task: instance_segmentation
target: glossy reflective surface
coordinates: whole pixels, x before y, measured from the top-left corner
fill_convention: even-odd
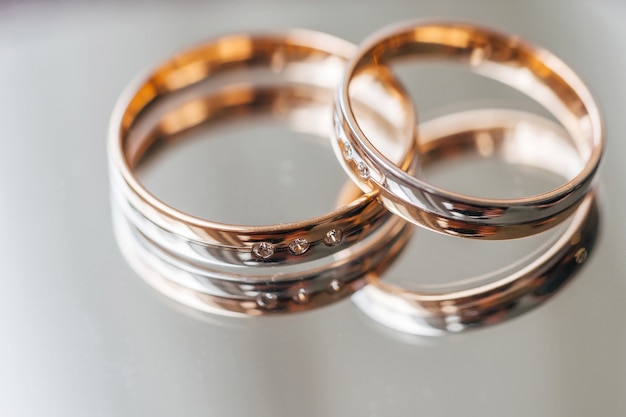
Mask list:
[[[431,283],[425,286],[412,281],[404,287],[391,285],[388,279],[380,279],[373,273],[368,278],[370,284],[353,296],[353,301],[368,316],[386,326],[406,333],[420,336],[441,335],[448,331],[453,333],[499,323],[522,314],[543,303],[573,278],[592,253],[599,230],[599,215],[593,192],[590,192],[573,215],[568,218],[567,226],[554,228],[543,236],[543,241],[532,253],[516,250],[517,261],[502,270],[489,271],[486,276],[472,277],[468,272],[461,279],[446,285]],[[487,161],[500,158],[508,162],[508,166],[534,167],[567,177],[567,170],[552,160],[543,160],[534,154],[526,155],[521,151],[525,146],[550,148],[554,154],[560,157],[575,153],[574,143],[559,125],[528,113],[491,109],[462,113],[454,113],[420,124],[419,152],[423,177],[428,174],[429,168],[446,159],[449,170],[452,163],[461,164],[470,155]],[[450,248],[445,252],[465,270],[465,264],[459,259],[458,252]],[[465,174],[478,181],[485,178],[466,167]],[[484,264],[493,263],[493,253],[486,252],[481,256]],[[506,175],[506,165],[484,179]],[[435,276],[448,267],[444,264],[429,273]],[[428,269],[413,271],[413,281]],[[488,140],[489,153],[483,151]],[[467,249],[477,242],[466,244]]]
[[[626,225],[621,208],[626,204],[625,121],[623,114],[625,60],[624,54],[626,6],[614,0],[589,2],[560,0],[519,2],[465,1],[358,3],[167,3],[3,3],[0,7],[0,136],[3,146],[0,162],[2,278],[0,282],[0,414],[33,416],[238,415],[308,416],[505,415],[621,416],[626,411],[626,335],[624,313],[626,302]],[[138,278],[117,249],[110,216],[105,141],[108,121],[116,98],[132,77],[180,48],[225,31],[274,27],[306,27],[331,33],[356,42],[384,24],[410,17],[445,16],[467,18],[517,33],[557,54],[584,79],[602,108],[606,120],[608,149],[599,174],[600,234],[593,253],[575,279],[545,305],[506,323],[466,333],[433,338],[406,337],[371,321],[347,300],[318,310],[290,316],[242,320],[204,316],[167,301]],[[399,267],[431,273],[463,272],[444,250],[454,244],[463,258],[463,245],[421,233]],[[466,84],[463,90],[438,89],[436,82],[415,82],[423,118],[442,110],[449,96],[473,98],[476,87]],[[515,251],[503,254],[515,260]]]

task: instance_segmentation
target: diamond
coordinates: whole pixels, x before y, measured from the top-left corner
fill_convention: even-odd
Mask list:
[[[305,289],[306,288],[300,288],[297,293],[293,298],[296,303],[301,304],[307,303],[309,299],[309,295]]]
[[[340,280],[334,279],[328,284],[328,291],[331,293],[336,293],[340,291],[342,287]]]
[[[310,245],[309,241],[303,238],[297,238],[290,243],[288,248],[291,253],[295,255],[301,255],[303,254],[309,249]]]
[[[363,162],[358,162],[357,167],[358,173],[360,177],[364,180],[370,179],[369,178],[369,169],[365,163]]]
[[[275,308],[278,304],[278,298],[276,294],[270,293],[262,293],[257,296],[256,301],[259,306],[263,308],[270,309],[271,309]]]
[[[339,229],[332,229],[326,233],[326,235],[324,239],[324,244],[327,246],[335,246],[339,244],[342,240],[343,238],[343,232]]]
[[[252,251],[253,255],[257,257],[257,258],[266,259],[272,256],[275,250],[274,245],[268,242],[261,242],[256,244],[252,247]]]
[[[353,155],[353,150],[352,146],[349,142],[345,141],[344,140],[343,145],[344,155],[346,160],[352,159]]]

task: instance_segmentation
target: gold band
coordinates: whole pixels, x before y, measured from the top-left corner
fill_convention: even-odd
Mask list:
[[[546,230],[567,218],[586,195],[599,164],[604,146],[603,128],[598,109],[589,91],[575,73],[551,53],[522,41],[516,36],[469,24],[450,22],[419,22],[393,26],[382,30],[364,42],[357,53],[349,62],[337,95],[335,117],[336,133],[335,152],[348,174],[365,192],[380,191],[380,199],[388,209],[414,223],[435,231],[462,237],[486,239],[506,239],[526,236]],[[361,77],[375,78],[381,85],[393,79],[387,66],[397,60],[411,58],[429,62],[440,61],[461,64],[474,72],[498,80],[519,90],[542,104],[567,130],[576,144],[576,159],[559,162],[577,165],[580,169],[561,186],[543,194],[515,199],[490,199],[467,196],[436,187],[406,173],[404,169],[395,165],[370,137],[365,135],[361,123],[352,106],[354,92]],[[524,150],[540,157],[542,147],[534,148],[527,146]],[[550,155],[554,158],[564,158],[559,155]]]
[[[376,202],[373,193],[360,196],[345,206],[325,215],[297,222],[264,226],[244,226],[219,223],[189,215],[160,200],[145,189],[134,172],[148,151],[167,143],[174,135],[211,120],[258,111],[280,113],[289,112],[289,106],[299,101],[319,101],[330,107],[332,95],[347,59],[354,50],[354,46],[340,39],[317,32],[295,30],[282,33],[239,34],[221,37],[175,56],[128,89],[116,107],[112,118],[108,148],[113,189],[133,214],[132,218],[154,232],[152,237],[175,253],[186,244],[194,249],[190,251],[218,264],[273,265],[287,261],[294,263],[325,257],[360,241],[392,216]],[[363,100],[405,110],[405,118],[400,123],[375,109],[369,111],[386,120],[392,135],[400,136],[413,127],[414,120],[405,94],[396,83],[390,83],[383,89],[371,89]],[[399,162],[412,154],[412,144],[405,142]],[[327,118],[329,131],[331,121]]]
[[[169,297],[195,309],[223,315],[251,316],[308,310],[345,298],[364,285],[363,277],[369,271],[383,272],[403,248],[412,231],[411,226],[378,204],[375,193],[364,194],[349,181],[351,200],[341,197],[341,207],[325,215],[293,223],[251,227],[223,224],[191,216],[164,203],[145,189],[134,173],[156,152],[165,151],[191,128],[211,128],[217,123],[231,123],[254,117],[268,117],[286,124],[291,130],[313,134],[327,140],[332,123],[333,92],[348,56],[355,48],[346,42],[327,35],[305,31],[292,31],[284,33],[244,34],[221,37],[173,58],[141,81],[120,102],[113,117],[109,147],[113,208],[118,243],[130,264],[152,286]],[[360,102],[383,104],[382,110],[363,104],[356,105],[364,112],[364,117],[393,137],[401,138],[413,127],[406,95],[396,84],[384,89],[369,89]],[[395,148],[401,158],[412,156],[413,143],[405,141]],[[389,116],[387,108],[405,109],[408,117],[402,120]],[[231,155],[236,170],[237,157]]]

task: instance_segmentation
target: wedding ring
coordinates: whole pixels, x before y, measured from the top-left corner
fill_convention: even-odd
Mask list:
[[[456,332],[499,322],[521,314],[544,302],[566,284],[588,259],[597,237],[600,219],[593,189],[586,194],[569,221],[557,229],[556,239],[549,239],[533,253],[503,271],[474,279],[465,279],[464,288],[441,287],[412,290],[404,289],[380,279],[377,273],[367,274],[368,285],[352,297],[358,308],[375,321],[399,331],[417,335],[436,335],[448,332]],[[496,149],[502,149],[529,141],[536,141],[550,147],[558,155],[576,152],[572,138],[556,123],[535,115],[515,111],[497,110],[480,110],[446,116],[420,125],[419,151],[425,168],[443,159],[452,159],[455,155],[472,154],[481,155],[481,138],[490,137]],[[506,152],[501,154],[505,161],[547,170],[560,175],[568,175],[569,168],[564,165],[554,164],[549,160],[537,160],[528,155],[521,161],[518,155]]]
[[[413,226],[396,217],[387,222],[360,242],[325,258],[298,264],[299,269],[277,273],[271,268],[256,268],[246,265],[247,272],[220,269],[190,263],[154,244],[125,216],[123,211],[114,203],[113,212],[115,234],[122,253],[134,270],[152,287],[165,296],[195,310],[212,314],[237,317],[248,317],[305,311],[334,303],[347,297],[365,285],[365,274],[376,272],[382,274],[400,254],[412,234]]]
[[[332,125],[333,94],[347,58],[356,49],[353,45],[328,35],[306,31],[290,31],[283,33],[265,33],[224,36],[178,55],[151,73],[127,92],[114,113],[109,143],[112,207],[116,236],[123,255],[142,278],[164,295],[194,309],[221,315],[251,316],[308,310],[343,299],[364,285],[364,274],[373,271],[382,273],[401,251],[412,232],[413,226],[389,212],[376,201],[376,192],[364,194],[349,181],[338,199],[340,208],[326,215],[293,223],[264,226],[244,226],[223,224],[195,217],[169,206],[147,191],[136,176],[137,171],[160,152],[164,153],[190,129],[209,129],[220,124],[267,118],[284,123],[293,131],[315,135],[327,141]],[[373,85],[358,101],[365,120],[378,128],[381,136],[399,138],[392,146],[398,163],[408,167],[415,144],[404,139],[415,126],[410,105],[399,85],[385,85],[383,89]],[[384,104],[381,109],[360,103],[370,102]],[[408,118],[397,117],[398,110]]]
[[[346,61],[356,48],[350,43],[326,34],[301,29],[282,32],[246,33],[224,36],[178,54],[129,87],[116,106],[112,117],[108,146],[112,192],[126,212],[126,217],[154,244],[191,262],[203,262],[215,266],[250,265],[258,267],[292,264],[323,258],[348,248],[364,239],[392,217],[375,199],[376,193],[361,195],[339,209],[315,218],[289,223],[264,226],[246,226],[220,223],[190,215],[167,204],[145,188],[135,174],[147,155],[169,143],[177,135],[211,120],[224,120],[233,115],[260,112],[292,115],[292,122],[310,124],[319,119],[293,115],[289,106],[298,106],[302,100],[323,103],[327,112],[323,121],[311,126],[327,136],[332,127],[331,121],[333,94]],[[385,135],[404,138],[412,132],[415,122],[411,105],[401,87],[393,81],[374,85],[357,100],[376,104],[376,108],[363,110],[387,122],[388,130]],[[394,147],[394,162],[407,169],[413,155],[414,143],[400,139]]]
[[[551,53],[522,41],[519,37],[464,23],[420,22],[394,26],[381,31],[365,41],[349,62],[338,89],[335,112],[335,153],[349,175],[366,192],[379,191],[382,203],[391,211],[418,225],[441,233],[470,238],[493,239],[510,239],[539,233],[568,218],[586,196],[599,163],[604,145],[603,128],[598,109],[589,91],[576,74]],[[508,199],[481,198],[464,195],[437,187],[407,173],[405,169],[394,164],[368,136],[353,108],[353,90],[361,84],[360,78],[366,76],[383,84],[392,79],[388,64],[411,57],[430,62],[449,62],[466,66],[471,71],[492,78],[517,89],[543,105],[565,128],[574,141],[576,151],[574,160],[564,160],[564,156],[552,153],[550,157],[556,164],[577,166],[563,185],[544,193],[528,197]],[[521,143],[514,149],[506,150],[523,158],[545,158],[544,146],[535,140],[532,145]]]

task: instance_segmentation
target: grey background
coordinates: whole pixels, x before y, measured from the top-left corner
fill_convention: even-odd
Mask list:
[[[621,416],[626,412],[625,312],[626,230],[623,218],[626,120],[623,116],[626,66],[624,51],[626,4],[616,1],[458,1],[312,2],[8,2],[0,3],[0,237],[0,416],[250,415],[277,416],[450,416],[454,415]],[[557,54],[585,79],[604,111],[608,134],[608,146],[600,177],[603,205],[601,238],[582,274],[546,305],[509,322],[467,333],[438,338],[420,338],[392,332],[370,321],[347,300],[326,308],[293,316],[254,320],[225,319],[196,315],[154,293],[125,263],[113,238],[110,221],[105,146],[108,117],[121,89],[138,73],[182,47],[225,31],[282,27],[303,27],[326,31],[356,42],[382,25],[399,20],[432,16],[466,18],[515,32]],[[401,260],[400,271],[418,271],[426,279],[455,266],[461,274],[463,262],[449,262],[435,250],[424,264],[417,255]],[[439,112],[441,92],[426,82],[419,102],[424,114]],[[463,258],[465,242],[425,234],[431,248],[451,248]],[[332,155],[324,155],[324,163],[332,164]]]

